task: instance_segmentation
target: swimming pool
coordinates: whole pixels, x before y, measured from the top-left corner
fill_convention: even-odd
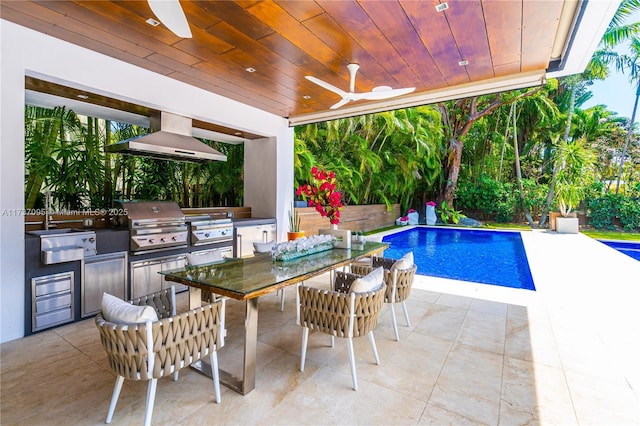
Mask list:
[[[493,231],[424,227],[418,227],[385,236],[382,240],[391,244],[385,252],[385,257],[399,258],[409,251],[413,251],[418,274],[522,289],[535,290],[521,236],[516,232]]]
[[[640,261],[640,243],[636,242],[609,241],[607,240],[598,240],[598,241],[623,253],[639,261]]]

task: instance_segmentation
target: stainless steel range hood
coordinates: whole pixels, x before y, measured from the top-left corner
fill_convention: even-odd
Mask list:
[[[161,112],[150,117],[150,128],[152,133],[140,136],[106,146],[106,152],[150,157],[160,159],[169,159],[177,161],[185,161],[197,163],[204,163],[214,161],[226,161],[226,156],[202,142],[192,137],[192,119],[165,112]]]

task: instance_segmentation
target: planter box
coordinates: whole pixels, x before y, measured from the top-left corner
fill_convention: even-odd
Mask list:
[[[552,231],[556,231],[556,220],[557,218],[561,218],[563,217],[560,212],[555,211],[557,212],[550,212],[549,215],[549,229]],[[573,218],[577,217],[576,212],[570,212],[568,217]]]
[[[395,220],[400,216],[400,208],[399,204],[394,204],[391,211],[387,211],[386,206],[382,204],[375,205],[350,206],[345,206],[341,213],[339,229],[348,229],[352,231],[368,231],[395,225]],[[317,234],[319,229],[327,228],[331,226],[328,219],[322,216],[316,211],[314,207],[307,207],[303,208],[296,208],[301,220],[300,229],[305,231],[307,235]]]
[[[559,233],[570,233],[577,234],[579,231],[579,221],[577,217],[556,217],[556,231]]]

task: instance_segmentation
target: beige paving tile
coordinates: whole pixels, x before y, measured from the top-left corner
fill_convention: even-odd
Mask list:
[[[502,380],[503,356],[497,354],[461,344],[455,343],[446,359],[436,385],[444,389],[454,390],[462,394],[493,401],[497,404],[499,398]]]
[[[427,312],[418,324],[415,325],[413,332],[452,341],[456,339],[457,335],[467,313],[466,307],[459,307],[437,304],[430,304]]]
[[[475,424],[480,424],[493,425],[498,424],[499,412],[499,401],[489,400],[468,394],[459,390],[437,384],[430,399],[429,404],[453,413],[454,418],[466,418],[471,420]]]
[[[500,409],[500,424],[508,425],[517,424],[554,424],[571,425],[577,423],[568,387],[562,370],[544,365],[509,357],[505,357]]]
[[[498,354],[504,354],[506,318],[506,306],[501,313],[495,313],[482,310],[469,310],[460,328],[457,341],[462,344]]]
[[[435,425],[439,426],[443,425],[456,426],[467,426],[482,424],[477,420],[471,419],[457,413],[445,409],[429,402],[424,410],[422,415],[418,423],[420,425]]]
[[[436,304],[443,305],[451,307],[456,307],[469,308],[473,301],[472,297],[461,296],[459,295],[442,293],[438,298]]]
[[[511,357],[559,368],[562,366],[553,331],[549,323],[539,321],[531,323],[528,318],[513,317],[509,317],[507,321],[505,341],[505,354]]]
[[[637,395],[629,385],[618,380],[614,377],[607,379],[567,370],[566,376],[579,424],[604,424],[627,425],[640,425],[640,404]]]

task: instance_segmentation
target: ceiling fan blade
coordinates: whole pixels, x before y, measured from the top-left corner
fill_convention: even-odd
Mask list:
[[[415,87],[410,88],[406,88],[392,89],[387,86],[375,87],[371,92],[366,93],[364,99],[371,100],[379,100],[386,99],[407,94],[413,92],[415,89]]]
[[[187,19],[181,6],[179,0],[147,0],[151,9],[158,19],[160,21],[170,30],[178,36],[184,38],[191,38],[192,34]]]
[[[344,91],[343,90],[336,87],[324,81],[312,76],[305,76],[305,78],[314,83],[341,96],[341,97],[345,97],[348,93]]]
[[[341,107],[351,101],[351,99],[345,98],[342,99],[342,100],[335,104],[330,107],[330,109],[336,109]]]

